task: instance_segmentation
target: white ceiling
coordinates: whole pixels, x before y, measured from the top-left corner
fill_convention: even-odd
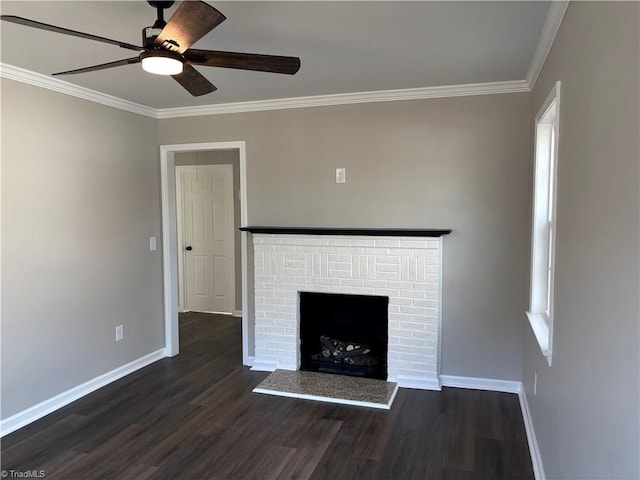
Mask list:
[[[301,70],[295,76],[207,67],[197,67],[218,89],[215,93],[193,98],[172,79],[146,73],[137,65],[56,78],[84,87],[156,109],[359,92],[524,80],[542,33],[550,2],[502,1],[493,2],[323,1],[258,1],[208,2],[226,16],[227,20],[194,45],[194,48],[294,56],[301,57]],[[4,1],[0,2],[1,12],[140,45],[142,28],[154,23],[156,12],[144,1]],[[109,45],[8,23],[1,22],[1,62],[44,74],[93,65],[136,56],[135,52]],[[170,17],[177,4],[165,16]]]

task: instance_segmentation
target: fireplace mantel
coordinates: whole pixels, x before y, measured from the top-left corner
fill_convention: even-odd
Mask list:
[[[268,226],[248,226],[246,227],[241,227],[240,230],[256,234],[272,234],[295,235],[327,235],[350,236],[381,236],[404,237],[438,237],[452,233],[450,229],[411,229],[389,228],[365,228],[323,227],[290,227]]]

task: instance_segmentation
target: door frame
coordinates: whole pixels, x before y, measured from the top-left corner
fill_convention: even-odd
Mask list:
[[[236,277],[235,259],[236,254],[235,249],[235,228],[234,183],[234,169],[233,164],[229,163],[220,164],[182,165],[175,166],[176,178],[176,215],[178,263],[178,306],[179,312],[188,311],[187,288],[184,243],[184,213],[182,177],[183,173],[190,170],[198,170],[203,171],[222,167],[229,171],[231,176],[231,185],[230,204],[232,219],[232,241],[230,246],[232,254],[232,262],[230,272],[230,276],[227,283],[229,294],[233,300],[233,304],[228,313],[234,316],[243,316],[237,314],[235,301],[236,291],[236,287],[235,283]]]
[[[179,353],[178,305],[178,263],[175,176],[175,153],[186,152],[236,149],[239,151],[240,179],[240,222],[242,227],[247,225],[246,141],[232,141],[230,142],[216,142],[160,145],[160,167],[162,222],[163,280],[164,314],[165,340],[165,356],[172,357]],[[242,339],[243,365],[251,365],[249,354],[249,329],[253,319],[249,311],[248,290],[248,233],[242,230],[241,236],[242,292]]]

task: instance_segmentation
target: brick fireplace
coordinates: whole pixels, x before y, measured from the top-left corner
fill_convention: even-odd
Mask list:
[[[442,238],[449,230],[327,229],[264,227],[243,227],[253,234],[255,298],[255,358],[252,369],[271,371],[277,369],[298,370],[301,365],[299,292],[309,292],[383,296],[388,298],[388,380],[396,382],[402,387],[440,389],[439,373],[440,353]]]

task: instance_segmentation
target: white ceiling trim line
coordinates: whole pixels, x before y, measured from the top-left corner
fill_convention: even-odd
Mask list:
[[[69,83],[59,79],[0,62],[0,77],[32,85],[156,119],[162,119],[208,115],[251,112],[299,108],[393,101],[429,99],[434,98],[527,92],[531,90],[526,80],[520,80],[459,85],[389,90],[313,96],[199,106],[161,109],[156,109]]]
[[[561,1],[552,1],[548,13],[535,53],[527,73],[526,78],[527,84],[532,90],[536,82],[541,71],[552,46],[569,4],[571,0],[563,0]]]
[[[525,80],[472,84],[377,91],[299,97],[258,101],[231,103],[190,107],[170,108],[158,110],[158,118],[162,119],[208,115],[253,112],[261,111],[326,106],[393,101],[426,99],[448,97],[529,92],[530,90]]]
[[[157,118],[158,110],[143,105],[127,101],[123,99],[69,83],[53,77],[34,72],[4,63],[0,63],[0,77],[9,79],[43,88],[116,108],[130,112],[154,118]]]

